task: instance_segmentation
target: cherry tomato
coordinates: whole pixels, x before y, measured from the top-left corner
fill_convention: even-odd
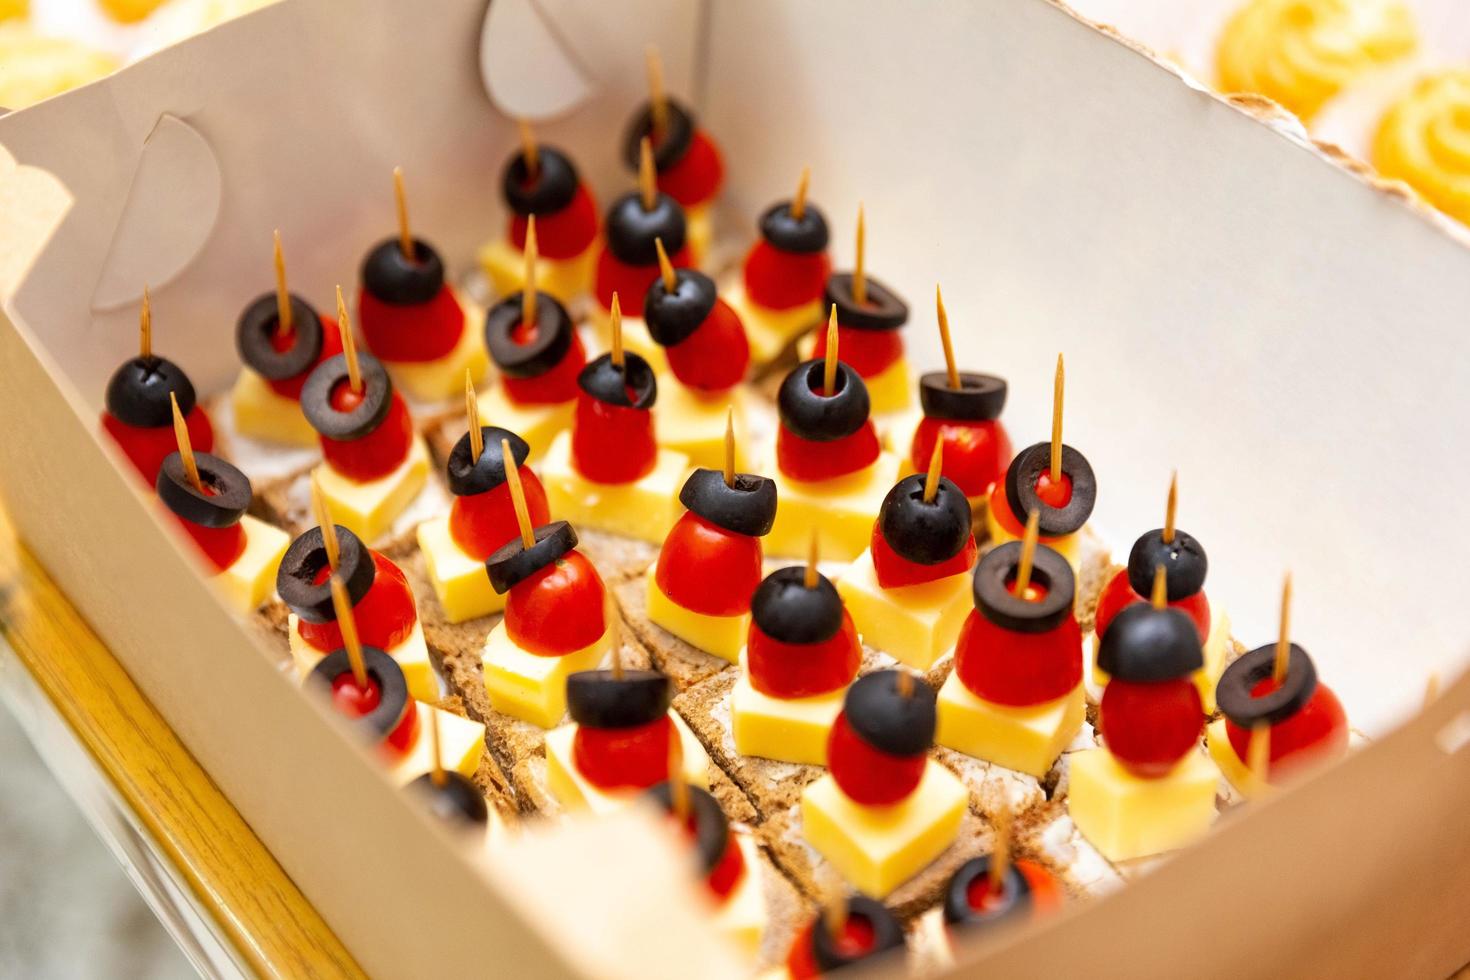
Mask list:
[[[175,514],[176,519],[192,539],[200,552],[216,572],[222,572],[235,562],[246,549],[246,533],[241,523],[237,522],[225,528],[210,528],[179,518]]]
[[[618,259],[604,246],[598,257],[594,280],[594,293],[602,309],[610,311],[613,294],[618,294],[620,307],[625,317],[641,317],[646,291],[660,275],[659,265],[635,266],[626,264]],[[669,258],[675,268],[689,267],[692,263],[687,245]]]
[[[736,835],[733,831],[728,834],[725,850],[719,861],[706,878],[706,883],[712,892],[721,899],[727,898],[735,889],[743,878],[745,871],[745,860]]]
[[[409,637],[417,620],[412,592],[401,569],[387,558],[374,551],[375,578],[367,594],[353,608],[354,620],[361,643],[390,652]],[[339,627],[335,621],[319,624],[298,620],[298,633],[314,650],[329,653],[345,646]],[[324,567],[317,575],[316,584],[321,584],[329,579],[330,571]]]
[[[804,439],[792,433],[783,425],[777,429],[777,466],[783,474],[795,480],[814,482],[842,476],[863,470],[878,458],[880,446],[873,424],[868,420],[856,432],[836,440],[821,442]]]
[[[942,473],[972,499],[988,494],[1003,476],[1007,464],[1013,454],[1007,432],[999,420],[970,422],[931,419],[923,418],[916,429],[910,455],[910,463],[917,472],[927,472],[936,441],[943,440]]]
[[[1044,470],[1037,478],[1035,486],[1035,493],[1042,502],[1053,508],[1064,508],[1070,502],[1072,493],[1071,478],[1063,472],[1058,480],[1053,481],[1048,470]]]
[[[702,129],[695,129],[689,149],[676,164],[657,173],[657,188],[672,197],[685,209],[708,202],[717,195],[723,182],[724,166],[720,150]]]
[[[775,698],[792,699],[814,696],[840,690],[849,684],[856,675],[861,659],[861,648],[856,629],[848,612],[844,608],[841,628],[830,639],[816,644],[790,644],[772,638],[752,622],[748,630],[747,655],[751,684],[760,692]]]
[[[414,435],[413,423],[406,404],[400,395],[395,391],[390,394],[391,403],[388,413],[376,429],[356,439],[338,440],[319,434],[318,438],[325,460],[342,475],[357,482],[366,482],[383,477],[394,471],[409,455]],[[363,394],[353,391],[347,382],[343,381],[336,386],[330,396],[332,407],[340,412],[349,412],[361,402]]]
[[[1138,595],[1132,588],[1126,569],[1120,569],[1101,592],[1095,616],[1095,632],[1100,639],[1105,634],[1112,620],[1123,608],[1136,603],[1149,601],[1148,597]],[[1185,612],[1194,622],[1202,644],[1208,640],[1211,626],[1211,615],[1209,602],[1204,592],[1200,591],[1192,595],[1169,603],[1171,607]]]
[[[966,688],[982,699],[1003,705],[1024,706],[1040,704],[1063,697],[1080,683],[1082,675],[1081,631],[1071,613],[1054,629],[1040,633],[1012,632],[996,625],[976,610],[969,613],[956,646],[955,669]]]
[[[126,424],[104,411],[100,424],[150,486],[154,485],[164,460],[178,448],[173,428],[169,425],[154,427],[137,427]],[[203,409],[196,405],[184,418],[194,452],[211,452],[213,448],[213,429],[210,421]]]
[[[676,523],[663,543],[655,572],[655,583],[671,601],[688,610],[710,616],[732,616],[749,612],[751,598],[762,577],[762,547],[759,539],[725,530],[692,512],[686,512]]]
[[[931,565],[926,565],[914,562],[897,554],[883,535],[879,525],[875,522],[870,545],[870,550],[878,583],[884,590],[932,581],[969,571],[973,566],[977,556],[978,548],[973,536],[969,537],[960,552],[946,561]]]
[[[390,760],[400,759],[406,756],[414,745],[420,732],[419,717],[415,700],[410,697],[403,717],[396,728],[388,735],[381,746],[384,755]]]
[[[335,319],[320,315],[323,333],[321,353],[312,365],[293,377],[280,380],[267,380],[267,384],[278,394],[283,397],[298,401],[307,378],[316,365],[343,352],[339,328]],[[275,333],[270,337],[273,348],[278,352],[289,350],[294,344],[298,334],[294,332],[283,334]]]
[[[626,728],[602,729],[579,725],[573,737],[573,760],[578,772],[595,785],[604,790],[645,789],[670,778],[669,766],[670,746],[678,734],[670,718],[666,715],[647,724]]]
[[[748,339],[738,315],[722,300],[717,299],[713,308],[703,323],[689,337],[665,350],[672,371],[683,384],[698,391],[724,392],[743,380],[750,360]]]
[[[874,377],[897,361],[905,353],[900,330],[871,330],[841,326],[839,322],[838,331],[838,348],[841,360],[855,370],[865,379]],[[824,327],[816,332],[816,344],[812,358],[824,358],[826,353],[826,331]]]
[[[574,330],[571,343],[564,357],[549,370],[537,376],[526,378],[513,378],[502,374],[501,379],[508,400],[517,405],[561,404],[577,397],[580,390],[576,380],[586,363],[586,352],[579,335]],[[529,343],[532,338],[528,335],[525,340],[516,339],[522,343]]]
[[[1100,706],[1099,730],[1108,749],[1123,767],[1136,776],[1151,779],[1166,776],[1196,744],[1204,723],[1203,709],[1197,687],[1192,678],[1187,677],[1161,682],[1137,683],[1111,678],[1104,690]]]
[[[829,771],[844,794],[858,804],[876,806],[890,805],[907,798],[918,786],[923,776],[927,757],[925,753],[907,757],[891,755],[869,745],[856,734],[848,723],[844,712],[839,714],[830,731],[827,746]]]
[[[612,405],[579,391],[571,439],[573,462],[580,475],[597,482],[621,484],[635,481],[652,471],[658,458],[652,413],[647,409]]]
[[[1065,901],[1065,895],[1056,879],[1043,867],[1029,860],[1019,859],[1013,864],[1025,879],[1031,890],[1032,903],[1035,914],[1045,914],[1059,909]]]
[[[332,685],[333,705],[345,717],[354,719],[361,718],[377,708],[381,699],[381,687],[369,676],[367,686],[359,686],[351,671],[334,678]],[[418,731],[418,720],[415,700],[410,698],[400,723],[386,736],[381,747],[390,758],[402,758],[412,746]]]
[[[747,296],[754,302],[767,309],[780,311],[823,300],[826,282],[831,272],[831,262],[827,253],[792,253],[783,251],[761,239],[752,249],[744,262],[743,279]]]
[[[812,952],[812,934],[814,929],[827,927],[821,916],[799,932],[788,955],[786,966],[792,980],[809,980],[821,975]],[[874,939],[873,927],[867,919],[856,916],[849,916],[835,944],[839,953],[849,959],[860,957],[871,951]]]
[[[519,536],[519,528],[508,484],[502,484],[482,493],[453,497],[449,520],[450,533],[456,544],[467,554],[482,561],[500,547]],[[545,490],[539,479],[528,466],[519,470],[531,524],[537,526],[550,522],[550,514]]]
[[[1268,781],[1277,782],[1308,766],[1320,764],[1340,758],[1347,752],[1349,734],[1346,716],[1338,697],[1321,681],[1306,705],[1292,716],[1270,727]],[[1226,719],[1226,730],[1231,745],[1242,762],[1249,759],[1250,730],[1242,728]],[[1272,677],[1267,677],[1253,688],[1252,695],[1259,697],[1275,689],[1276,683]]]
[[[999,527],[1015,538],[1021,538],[1024,534],[1024,525],[1016,519],[1007,499],[1004,479],[997,479],[989,497],[988,507]],[[1037,538],[1040,543],[1048,543],[1060,540],[1056,536],[1050,537],[1042,535]],[[1055,489],[1049,487],[1049,493],[1056,494]],[[1070,499],[1070,485],[1068,480],[1068,499]]]
[[[579,184],[572,200],[562,209],[553,213],[536,215],[538,255],[551,260],[565,260],[581,255],[596,239],[599,223],[595,202],[584,184]],[[528,221],[526,217],[514,214],[510,220],[509,237],[516,250],[525,250]]]
[[[464,312],[453,291],[446,285],[429,301],[421,304],[399,305],[383,302],[364,289],[359,291],[359,314],[362,333],[367,349],[384,361],[397,362],[426,362],[438,360],[452,352],[459,343],[466,324]]]
[[[575,549],[511,588],[505,612],[505,625],[510,639],[521,649],[542,656],[560,656],[587,648],[606,632],[604,584],[591,562]]]

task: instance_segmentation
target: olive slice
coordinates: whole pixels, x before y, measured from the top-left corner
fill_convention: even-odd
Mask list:
[[[301,534],[289,546],[278,568],[276,580],[276,590],[287,607],[304,621],[316,624],[332,622],[336,617],[328,580],[319,578],[329,564],[321,527],[314,527]],[[338,575],[343,579],[350,603],[355,606],[367,595],[375,580],[376,568],[373,554],[353,532],[340,525],[334,525],[339,549]]]
[[[1155,683],[1188,677],[1203,667],[1203,655],[1198,633],[1191,618],[1180,610],[1168,606],[1158,610],[1147,604],[1136,603],[1126,607],[1117,614],[1099,643],[1096,666],[1111,677],[1128,682]]]
[[[682,486],[679,499],[682,505],[695,514],[728,531],[753,537],[764,536],[772,529],[777,510],[777,488],[774,481],[766,477],[742,473],[735,474],[734,485],[726,485],[722,471],[700,467],[695,470]]]
[[[1064,508],[1055,508],[1043,501],[1036,492],[1037,481],[1050,467],[1050,442],[1040,442],[1025,449],[1014,459],[1006,473],[1006,497],[1018,522],[1024,526],[1032,509],[1039,510],[1039,533],[1044,536],[1057,537],[1075,532],[1085,524],[1096,502],[1096,483],[1092,468],[1084,455],[1070,446],[1062,445],[1061,470],[1071,483],[1071,496]]]
[[[208,528],[226,528],[238,523],[251,503],[252,491],[250,482],[243,472],[223,459],[208,453],[195,453],[195,461],[201,483],[206,492],[197,491],[187,475],[180,453],[176,451],[165,458],[156,478],[156,490],[161,500],[175,515],[191,523]]]
[[[420,239],[413,239],[414,254],[412,260],[404,255],[398,237],[381,240],[367,255],[362,265],[361,276],[364,287],[377,299],[389,305],[406,306],[426,303],[435,298],[444,286],[445,272],[442,260],[435,249]]]
[[[1127,565],[1127,572],[1130,585],[1139,596],[1150,596],[1156,568],[1161,565],[1166,569],[1167,600],[1171,603],[1198,594],[1204,586],[1208,568],[1208,560],[1204,549],[1198,540],[1185,532],[1176,530],[1172,542],[1164,542],[1161,528],[1149,531],[1139,537],[1131,549]]]
[[[571,673],[566,680],[567,704],[571,717],[576,724],[599,729],[629,728],[649,724],[666,716],[673,697],[672,687],[667,676],[653,670],[624,670],[619,677],[611,670],[591,670]]]
[[[985,907],[976,908],[969,899],[972,886],[981,879],[988,879],[990,873],[991,855],[983,855],[966,861],[951,878],[944,892],[944,920],[950,925],[987,925],[1004,919],[1027,916],[1033,907],[1033,899],[1029,882],[1013,863],[1008,866],[1002,878],[999,893],[992,893]]]
[[[506,482],[506,468],[501,446],[502,440],[508,441],[516,467],[525,467],[531,448],[521,437],[509,430],[495,426],[481,426],[482,452],[477,459],[471,459],[472,449],[469,431],[459,438],[449,454],[446,465],[447,482],[451,493],[457,496],[467,496],[488,492]]]
[[[844,944],[840,944],[823,922],[819,921],[810,929],[813,961],[824,974],[862,961],[890,950],[900,949],[905,946],[904,932],[896,917],[880,902],[862,895],[854,895],[848,898],[848,920],[865,922],[870,930],[871,939],[866,949],[854,953]]]
[[[982,615],[1001,628],[1022,633],[1042,633],[1055,628],[1071,615],[1075,596],[1075,579],[1070,565],[1064,557],[1047,546],[1037,545],[1034,556],[1030,581],[1046,591],[1035,602],[1015,595],[1010,588],[1018,569],[1023,542],[1011,541],[993,548],[977,564],[973,584],[975,606]]]
[[[713,872],[725,855],[730,835],[728,819],[719,804],[709,792],[692,784],[687,787],[689,796],[690,812],[694,821],[695,839],[702,874],[706,876]],[[649,788],[644,795],[665,814],[672,814],[674,810],[672,783],[665,781]]]
[[[324,330],[319,314],[305,301],[292,293],[289,298],[292,321],[291,345],[279,351],[273,342],[279,321],[275,292],[261,294],[245,308],[238,321],[236,331],[236,346],[242,362],[267,380],[281,381],[296,377],[312,368],[320,355],[324,344]]]
[[[901,328],[908,320],[908,307],[900,297],[882,282],[870,276],[865,276],[867,298],[865,303],[858,303],[853,294],[853,275],[849,273],[833,273],[828,279],[825,288],[823,308],[828,309],[836,305],[839,324],[848,328],[880,331]]]
[[[655,342],[665,347],[674,346],[691,336],[704,322],[716,305],[717,291],[714,280],[695,269],[682,268],[675,270],[676,287],[670,292],[661,276],[656,279],[645,293],[643,316],[650,334]]]
[[[523,153],[515,153],[507,162],[502,172],[501,187],[503,197],[513,212],[520,216],[549,216],[566,208],[575,197],[580,181],[576,168],[567,156],[558,149],[544,144],[537,147],[537,166],[533,176]]]
[[[1000,417],[1006,401],[1008,388],[1005,380],[992,375],[959,371],[960,388],[950,388],[947,372],[941,371],[923,374],[918,382],[921,407],[926,417],[939,420],[968,421],[991,421]]]
[[[319,435],[338,441],[349,441],[360,438],[376,430],[390,412],[393,390],[391,382],[381,362],[370,354],[358,353],[358,359],[363,388],[363,399],[353,408],[345,413],[332,406],[331,395],[338,385],[350,383],[346,354],[339,354],[322,362],[312,371],[302,389],[300,402],[304,416]]]
[[[656,171],[662,172],[672,167],[682,160],[691,147],[696,124],[691,111],[679,101],[666,97],[664,125],[661,132],[655,135],[652,103],[646,102],[636,110],[624,134],[622,148],[623,163],[630,169],[636,171],[640,164],[641,142],[644,137],[650,139]]]
[[[866,385],[856,371],[844,362],[838,361],[832,395],[822,395],[825,366],[823,359],[814,359],[798,364],[785,378],[778,392],[778,409],[782,426],[804,440],[822,442],[835,441],[858,432],[869,419],[870,401]]]
[[[488,809],[485,798],[477,786],[471,780],[453,769],[446,769],[442,771],[443,783],[436,783],[433,772],[426,772],[407,784],[409,793],[417,795],[426,803],[431,814],[446,824],[476,828],[485,828],[488,824]]]
[[[907,694],[900,689],[902,669],[885,669],[862,676],[850,685],[845,695],[843,711],[847,724],[859,738],[874,749],[892,756],[909,757],[925,754],[932,746],[937,722],[936,694],[924,679],[910,675],[911,688]]]
[[[658,262],[656,240],[661,240],[668,254],[673,257],[685,247],[687,232],[686,218],[680,205],[668,194],[657,193],[653,208],[646,210],[639,192],[632,192],[617,199],[608,210],[604,223],[605,244],[616,259],[629,266],[655,268]]]
[[[819,573],[815,587],[807,588],[805,584],[805,568],[798,566],[788,566],[769,574],[759,585],[752,596],[751,611],[753,623],[772,639],[789,644],[811,644],[824,642],[837,634],[843,623],[843,605],[838,593],[829,579]]]
[[[487,349],[498,370],[508,377],[521,379],[541,376],[559,364],[572,346],[575,328],[569,313],[556,298],[543,291],[537,291],[534,335],[523,343],[516,340],[514,334],[522,319],[522,294],[518,292],[495,304],[486,315],[484,334]]]
[[[923,565],[934,565],[949,560],[961,552],[972,537],[971,509],[964,492],[948,478],[940,477],[933,501],[925,501],[926,474],[912,474],[896,483],[884,498],[878,517],[878,526],[884,540],[895,553],[912,562]]]
[[[578,538],[570,523],[559,521],[535,528],[535,544],[529,549],[524,547],[519,536],[507,543],[491,555],[485,563],[492,588],[499,594],[505,594],[515,585],[561,558],[575,548]]]
[[[196,394],[191,382],[182,369],[167,359],[155,356],[143,357],[130,358],[119,366],[110,378],[105,392],[105,406],[108,413],[125,424],[140,428],[155,428],[172,425],[171,393],[176,397],[181,414],[187,415],[196,406]]]
[[[621,369],[613,363],[611,354],[604,354],[586,364],[578,375],[577,382],[582,391],[601,402],[620,407],[639,409],[651,409],[655,403],[657,395],[657,383],[653,370],[646,360],[636,353],[628,351],[624,353],[624,365]]]
[[[792,214],[792,201],[782,201],[768,208],[759,219],[759,230],[764,240],[779,251],[795,254],[815,254],[823,251],[828,247],[830,238],[828,226],[823,212],[809,201],[805,204],[802,216],[798,218]]]
[[[1290,647],[1286,676],[1282,684],[1270,691],[1257,696],[1253,693],[1257,685],[1273,675],[1276,644],[1259,647],[1240,657],[1226,668],[1216,687],[1216,699],[1221,712],[1233,723],[1242,728],[1249,729],[1260,723],[1275,725],[1287,720],[1303,708],[1314,695],[1318,682],[1314,662],[1303,648],[1293,643]]]
[[[397,729],[409,708],[409,697],[406,679],[401,667],[390,655],[377,647],[363,646],[362,651],[365,670],[370,683],[376,686],[379,692],[379,702],[370,712],[354,720],[374,742],[380,741]],[[336,679],[352,673],[351,659],[346,649],[337,649],[317,663],[308,678],[307,682],[330,698]]]

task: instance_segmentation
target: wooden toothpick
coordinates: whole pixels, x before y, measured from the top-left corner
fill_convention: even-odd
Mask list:
[[[1049,475],[1052,482],[1058,482],[1062,475],[1061,459],[1062,455],[1062,427],[1064,400],[1065,374],[1063,355],[1059,352],[1057,362],[1054,384],[1054,396]]]
[[[640,142],[639,189],[644,212],[653,211],[657,198],[656,174],[650,140],[645,136]]]
[[[854,302],[858,305],[867,305],[867,287],[865,275],[865,222],[863,206],[860,202],[858,212],[856,230],[856,250],[852,286],[852,294]]]
[[[399,245],[403,256],[411,263],[416,261],[415,249],[409,221],[402,167],[395,167],[393,171],[394,190],[399,231]]]
[[[1155,569],[1150,600],[1153,608],[1161,610],[1167,607],[1167,590],[1166,569],[1164,564],[1158,563]]]
[[[609,316],[610,336],[610,358],[613,365],[622,370],[625,365],[625,357],[622,332],[622,319],[619,295],[614,291]]]
[[[645,62],[650,95],[651,121],[654,135],[661,138],[667,127],[668,103],[661,60],[658,49],[650,44],[645,51]]]
[[[145,360],[151,359],[152,355],[151,335],[152,331],[151,324],[151,301],[148,286],[144,284],[140,311],[140,334],[139,343],[140,357]]]
[[[1028,599],[1027,592],[1030,584],[1039,534],[1039,509],[1034,508],[1029,512],[1023,535],[1021,550],[1018,562],[1014,594],[1023,600]]]
[[[925,503],[932,503],[935,499],[942,471],[943,449],[943,440],[939,439],[935,442],[930,461],[925,483],[923,499]]]
[[[799,221],[804,217],[809,189],[810,166],[803,168],[796,191],[790,206],[791,217]]]
[[[528,330],[535,325],[538,300],[537,291],[537,266],[539,255],[535,216],[531,214],[528,218],[524,256],[524,282],[522,291],[521,318],[523,328]]]
[[[472,463],[479,460],[483,452],[484,447],[478,405],[478,400],[473,381],[472,371],[466,367],[465,378],[465,399],[468,429],[472,458]]]
[[[367,689],[368,679],[362,647],[356,625],[353,609],[344,583],[339,574],[333,573],[330,579],[330,588],[337,624],[339,628],[355,680],[360,689]]]
[[[999,894],[1004,886],[1004,882],[1011,865],[1012,825],[1012,813],[1009,807],[1003,806],[994,816],[994,842],[988,870],[988,889],[991,895]]]
[[[1271,728],[1270,723],[1262,721],[1252,727],[1247,749],[1247,767],[1257,793],[1269,787],[1269,771]]]
[[[819,540],[817,528],[813,527],[809,541],[808,557],[804,575],[804,586],[808,589],[816,589],[820,577],[818,568],[819,560]]]
[[[908,698],[912,696],[914,692],[914,683],[913,676],[906,670],[901,667],[896,668],[898,676],[896,680],[896,687],[900,696],[904,698]]]
[[[723,478],[727,487],[734,487],[736,474],[735,467],[736,447],[733,420],[733,405],[727,409],[727,420],[724,445],[725,445]]]
[[[1162,533],[1162,539],[1165,544],[1172,544],[1175,538],[1178,495],[1178,488],[1177,469],[1172,473],[1166,507],[1166,518]]]
[[[530,549],[535,545],[534,529],[530,517],[519,472],[508,439],[502,437],[501,446],[506,476],[519,529],[523,548]]]
[[[523,117],[517,120],[519,135],[522,146],[523,157],[526,162],[527,174],[530,178],[535,178],[539,171],[539,147],[529,121]]]
[[[610,641],[611,659],[611,668],[613,677],[620,681],[624,675],[622,652],[621,625],[620,614],[610,591],[604,594],[604,616]]]
[[[1433,704],[1438,698],[1441,685],[1440,674],[1436,671],[1432,671],[1427,679],[1423,705],[1426,708]]]
[[[660,237],[655,237],[655,243],[660,273],[665,290],[672,295],[677,288],[677,276]]]
[[[431,780],[435,786],[441,788],[445,786],[448,780],[447,775],[442,764],[442,754],[438,711],[431,708],[428,712],[430,718],[431,750]]]
[[[186,422],[180,410],[175,392],[170,391],[170,398],[173,424],[177,445],[186,475],[196,492],[205,494],[194,454]]]
[[[1292,594],[1292,580],[1291,573],[1287,571],[1283,584],[1280,612],[1280,623],[1273,667],[1273,678],[1278,686],[1284,682],[1288,671],[1290,652],[1290,610]]]
[[[949,322],[940,287],[936,283],[936,311],[941,341],[945,360],[948,385],[951,390],[960,390],[961,383],[953,348]]]
[[[672,811],[681,824],[687,821],[692,808],[688,782],[684,774],[684,758],[682,740],[676,728],[670,740],[668,756],[668,777],[670,782]]]
[[[835,302],[831,307],[826,331],[826,343],[823,388],[824,397],[830,397],[834,394],[839,356],[837,309]]]
[[[340,285],[336,286],[336,303],[338,323],[351,389],[354,393],[362,393],[363,384],[358,356],[349,316]]]
[[[276,332],[279,337],[291,333],[294,327],[291,304],[287,284],[284,258],[280,232],[277,228],[273,233],[273,258],[275,275],[277,316]]]
[[[322,534],[324,548],[326,552],[330,571],[336,573],[340,564],[340,546],[334,523],[324,494],[314,470],[309,480],[310,485],[312,510]]]
[[[825,926],[832,937],[841,937],[844,933],[848,918],[849,908],[845,885],[838,873],[829,870],[822,890],[824,894],[822,918]]]

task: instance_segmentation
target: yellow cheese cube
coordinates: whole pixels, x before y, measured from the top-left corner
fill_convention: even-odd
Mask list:
[[[484,311],[461,293],[455,293],[466,315],[459,341],[453,349],[441,358],[431,361],[393,361],[381,358],[398,390],[415,402],[430,404],[440,403],[463,395],[465,374],[468,370],[477,383],[485,376],[490,363],[483,336]]]
[[[731,722],[735,747],[740,754],[799,764],[826,765],[828,733],[843,705],[845,689],[812,697],[793,699],[774,698],[759,691],[751,684],[747,668],[743,664],[731,694]]]
[[[565,259],[553,259],[539,255],[536,267],[536,289],[554,296],[565,306],[588,292],[591,286],[596,254],[595,240],[581,254]],[[502,238],[483,245],[477,252],[479,264],[490,281],[497,296],[503,298],[521,291],[524,284],[525,263],[523,251],[514,247],[508,238]]]
[[[957,672],[952,672],[938,693],[936,742],[967,755],[1040,778],[1046,774],[1080,729],[1085,713],[1085,698],[1082,683],[1062,698],[1035,706],[1015,707],[993,703],[977,697],[961,682]]]
[[[657,584],[653,569],[647,575],[647,616],[649,621],[697,648],[733,663],[737,662],[746,640],[750,618],[748,613],[730,616],[707,615],[690,610],[678,604],[668,597]]]
[[[437,717],[440,742],[440,764],[443,769],[455,771],[468,778],[473,777],[479,766],[485,747],[485,725],[437,708],[421,701],[416,706],[419,719],[419,730],[410,750],[391,767],[392,776],[401,786],[433,770],[433,742],[429,727]]]
[[[550,512],[558,519],[566,520],[580,528],[597,529],[660,544],[682,512],[677,496],[690,469],[686,456],[666,449],[659,449],[653,470],[638,480],[627,484],[604,484],[587,479],[575,469],[572,458],[570,432],[562,432],[552,443],[540,468],[540,476],[546,490]]]
[[[757,366],[769,363],[779,355],[799,336],[823,320],[825,313],[820,300],[781,311],[766,308],[752,301],[745,292],[742,275],[737,274],[727,288],[719,290],[721,297],[737,314],[741,320],[748,339],[752,363]]]
[[[1210,601],[1211,628],[1203,648],[1203,668],[1195,673],[1194,680],[1201,699],[1204,714],[1211,715],[1216,709],[1215,688],[1225,667],[1230,638],[1230,621],[1228,616],[1218,605]],[[1108,674],[1095,664],[1100,641],[1094,633],[1092,639],[1092,669],[1093,699],[1099,701],[1108,681]]]
[[[261,375],[247,367],[243,367],[230,393],[235,431],[241,435],[267,442],[286,445],[314,448],[319,445],[317,433],[306,419],[298,401],[278,394]]]
[[[841,575],[835,585],[865,644],[889,654],[902,663],[921,671],[926,671],[953,649],[961,628],[973,606],[971,573],[965,572],[924,583],[885,589],[879,585],[870,551],[866,549]]]
[[[1081,535],[1079,531],[1056,538],[1042,538],[1041,542],[1059,553],[1068,561],[1075,575],[1080,574],[1081,556]],[[1019,538],[1001,526],[988,506],[984,510],[984,522],[991,542],[996,546]]]
[[[1221,774],[1236,791],[1248,800],[1258,794],[1259,785],[1245,761],[1240,758],[1228,736],[1225,719],[1221,718],[1210,722],[1206,730],[1206,743],[1209,754]]]
[[[874,522],[884,498],[898,478],[899,459],[890,453],[881,453],[876,461],[865,470],[830,480],[815,482],[797,481],[785,476],[773,465],[768,469],[777,484],[778,510],[772,530],[763,543],[767,556],[802,557],[807,554],[812,528],[819,530],[821,555],[824,560],[852,561],[869,545]]]
[[[666,355],[662,346],[654,341],[643,318],[641,309],[630,311],[627,306],[622,305],[621,332],[622,343],[625,350],[634,352],[645,359],[656,374],[663,375],[669,370]],[[611,350],[611,331],[610,312],[594,301],[587,321],[592,328],[599,351]],[[589,359],[598,354],[589,350]]]
[[[359,482],[340,473],[325,461],[313,470],[334,521],[352,531],[367,543],[375,542],[390,530],[394,521],[413,501],[427,483],[430,466],[428,452],[421,437],[415,436],[406,459],[391,473],[374,480]]]
[[[409,635],[401,643],[385,652],[395,660],[403,671],[410,696],[421,701],[437,701],[440,697],[440,684],[431,662],[420,623],[416,620]],[[301,637],[298,629],[299,619],[293,612],[288,618],[288,639],[298,677],[303,680],[327,654],[310,645]]]
[[[451,534],[448,515],[422,522],[416,530],[417,541],[424,559],[426,572],[448,622],[457,623],[499,612],[505,608],[505,596],[496,593],[490,585],[484,562],[464,552]]]
[[[566,679],[569,674],[597,668],[610,648],[610,629],[587,647],[561,656],[542,656],[524,650],[515,644],[502,621],[496,624],[489,633],[482,656],[483,673],[490,703],[495,710],[546,729],[558,726],[566,712]]]
[[[765,872],[758,847],[751,833],[731,828],[730,833],[742,856],[744,867],[743,875],[734,889],[719,906],[714,915],[714,926],[753,959],[758,953],[768,920],[761,878]]]
[[[257,608],[273,593],[278,566],[290,542],[290,537],[286,533],[247,514],[239,520],[245,534],[245,549],[233,563],[214,577],[232,607],[241,612],[248,612]]]
[[[870,411],[874,416],[887,415],[908,409],[913,404],[917,382],[910,369],[906,357],[901,356],[877,375],[863,378],[870,397]],[[810,360],[816,351],[817,331],[802,337],[797,344],[798,356],[803,360]],[[907,454],[908,445],[893,451]],[[875,418],[875,422],[881,430],[888,427]],[[911,426],[908,431],[911,437],[913,430]]]
[[[919,786],[906,798],[890,806],[864,806],[845,796],[829,773],[803,789],[801,806],[805,840],[859,891],[881,900],[936,859],[955,839],[968,804],[968,793],[957,777],[931,759],[927,761]]]
[[[686,241],[692,265],[697,268],[701,268],[709,254],[713,237],[713,226],[710,203],[706,202],[685,208],[686,228]]]
[[[519,435],[530,447],[529,461],[539,460],[546,452],[556,435],[571,426],[575,408],[575,399],[560,403],[521,405],[510,400],[502,385],[497,384],[480,393],[478,400],[482,424],[502,427]]]
[[[684,386],[672,373],[665,373],[657,379],[658,393],[655,414],[656,435],[659,446],[685,455],[693,466],[720,469],[724,464],[724,445],[727,411],[733,409],[733,423],[736,440],[736,470],[743,470],[746,464],[744,447],[751,442],[746,426],[743,388],[715,395],[709,395]]]
[[[1153,855],[1182,847],[1205,835],[1216,817],[1215,801],[1219,772],[1201,752],[1191,751],[1171,773],[1159,779],[1144,779],[1127,772],[1104,747],[1071,753],[1067,805],[1074,824],[1087,839],[1106,859],[1115,862]]]
[[[586,809],[597,814],[604,814],[621,808],[637,798],[639,792],[610,792],[599,788],[577,770],[573,756],[573,746],[577,725],[568,724],[547,732],[545,742],[548,787],[552,795],[567,809]],[[702,744],[679,715],[669,712],[680,739],[683,761],[682,770],[685,780],[701,788],[708,789],[709,758]]]

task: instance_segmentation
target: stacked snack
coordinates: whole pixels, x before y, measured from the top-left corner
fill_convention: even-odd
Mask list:
[[[882,903],[859,894],[841,899],[800,931],[788,954],[782,975],[790,980],[805,980],[826,975],[845,968],[883,962],[886,954],[890,960],[907,947],[905,933],[900,922]]]

